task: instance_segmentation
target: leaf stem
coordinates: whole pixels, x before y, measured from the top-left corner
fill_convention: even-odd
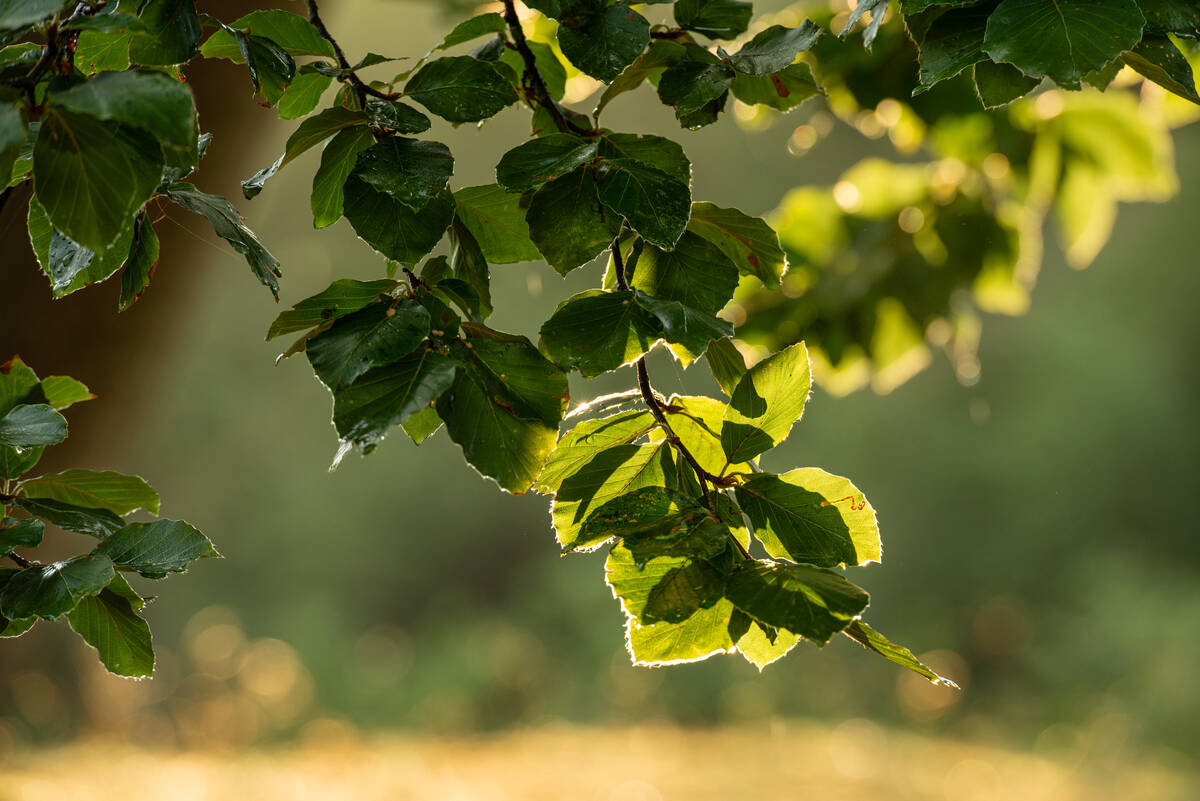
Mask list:
[[[553,100],[547,86],[536,65],[536,59],[526,39],[518,16],[516,12],[514,0],[504,0],[504,18],[510,30],[517,51],[521,56],[525,65],[524,76],[537,103],[547,110],[560,132],[585,134],[589,132],[567,119],[558,103]]]
[[[642,399],[669,442],[688,463],[696,474],[701,487],[706,505],[715,517],[720,520],[719,513],[709,491],[708,484],[712,484],[715,489],[729,485],[728,481],[705,470],[676,434],[667,418],[662,403],[652,387],[644,354],[634,364],[637,374],[638,386]],[[611,245],[616,283],[618,288],[624,291],[630,290],[626,274],[624,259],[620,249],[620,238],[618,234]]]
[[[360,106],[365,107],[367,95],[386,100],[392,100],[390,96],[366,84],[354,71],[343,50],[326,26],[320,15],[316,0],[306,0],[309,12],[309,21],[323,38],[330,43],[334,50],[336,58],[341,69],[347,73],[346,78],[351,84],[358,96]]]
[[[14,562],[23,568],[27,568],[31,567],[33,563],[20,556],[13,552],[6,555]]]

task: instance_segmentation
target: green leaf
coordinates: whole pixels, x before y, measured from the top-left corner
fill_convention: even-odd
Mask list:
[[[609,246],[620,229],[620,216],[606,209],[598,200],[595,180],[592,171],[586,167],[581,167],[570,174],[549,182],[536,191],[532,197],[526,217],[532,241],[550,266],[564,276],[572,270],[591,261]]]
[[[449,239],[451,249],[449,263],[455,280],[462,282],[472,297],[466,302],[471,314],[478,322],[492,313],[490,287],[490,271],[485,257],[478,242],[456,215],[450,226]]]
[[[405,95],[418,102],[435,114],[453,123],[475,122],[492,116],[518,100],[516,92],[506,78],[489,63],[467,56],[441,58],[424,65],[405,85]]]
[[[718,400],[705,396],[672,396],[667,405],[666,412],[672,428],[682,443],[705,470],[714,475],[720,475],[731,469],[737,472],[750,469],[746,464],[727,465],[727,460],[721,445],[721,435],[726,405]]]
[[[64,0],[0,0],[0,31],[15,31],[31,26],[57,14],[72,4]]]
[[[13,167],[28,136],[28,131],[23,115],[17,106],[6,103],[0,103],[0,184],[7,185]]]
[[[195,166],[198,160],[197,144],[199,136],[197,113],[191,91],[186,85],[162,73],[128,71],[103,73],[88,81],[77,84],[64,91],[50,94],[48,102],[59,108],[95,119],[110,121],[144,129],[158,141],[168,165],[184,168]]]
[[[624,4],[606,6],[602,3],[585,3],[573,4],[570,14],[561,20],[557,37],[560,48],[569,61],[587,75],[606,82],[613,80],[627,66],[638,58],[650,42],[649,24],[645,18]]]
[[[477,15],[457,24],[436,48],[441,51],[492,33],[503,33],[506,29],[506,24],[502,15],[498,13],[493,12]]]
[[[453,195],[446,189],[432,199],[420,210],[415,212],[406,205],[351,175],[345,182],[344,214],[356,232],[365,242],[385,256],[404,265],[414,265],[437,245],[453,219],[455,207]]]
[[[634,665],[656,667],[701,661],[715,655],[731,652],[735,644],[730,631],[731,622],[736,614],[733,604],[726,600],[721,600],[707,608],[701,609],[680,623],[660,622],[645,626],[632,618],[626,620],[626,643]]]
[[[733,604],[760,623],[788,630],[821,645],[826,644],[833,635],[845,629],[866,607],[869,601],[867,593],[835,572],[810,566],[771,562],[753,562],[743,566],[727,579],[726,595]]]
[[[626,219],[634,230],[650,243],[666,249],[673,248],[683,234],[690,216],[691,194],[688,185],[652,166],[631,158],[613,158],[602,161],[597,169],[597,195],[602,203]]]
[[[824,93],[807,63],[797,62],[777,72],[762,76],[738,75],[734,78],[731,88],[734,95],[740,101],[749,105],[764,105],[782,112],[787,112],[797,107],[812,96]]]
[[[96,595],[83,598],[69,614],[68,621],[72,629],[97,651],[102,664],[113,674],[133,678],[144,678],[153,675],[155,659],[149,626],[137,612],[129,599],[107,588]]]
[[[130,48],[134,33],[106,33],[84,30],[79,33],[75,50],[74,62],[76,69],[86,75],[91,75],[104,71],[122,71],[130,66]]]
[[[776,233],[763,219],[747,215],[735,208],[722,208],[707,202],[692,203],[688,230],[714,245],[727,256],[741,273],[755,277],[769,287],[777,285],[787,267],[787,260]]]
[[[919,43],[920,55],[919,86],[914,90],[913,95],[922,93],[941,81],[954,77],[967,68],[987,59],[984,49],[984,39],[989,17],[996,6],[986,2],[984,5],[930,12],[938,15],[931,23]]]
[[[39,387],[39,380],[36,374],[17,355],[0,366],[0,417],[6,414],[16,405],[25,401]]]
[[[308,56],[334,58],[335,54],[333,47],[306,18],[281,10],[269,9],[252,12],[230,23],[228,27],[268,39],[292,56]],[[201,46],[200,53],[207,58],[220,58],[241,62],[244,58],[235,38],[228,30],[219,29]]]
[[[986,59],[973,67],[973,78],[977,94],[985,108],[990,109],[1002,107],[1027,94],[1041,83],[1041,79],[1027,76],[1011,64],[998,64]]]
[[[248,199],[257,196],[262,190],[266,181],[281,169],[300,155],[338,132],[361,127],[364,131],[371,118],[366,112],[335,106],[324,111],[304,121],[289,138],[286,144],[284,154],[270,165],[241,183],[243,193]]]
[[[703,354],[710,340],[734,335],[734,328],[731,323],[697,310],[678,301],[652,297],[639,290],[635,290],[636,304],[649,313],[660,322],[663,337],[667,342],[679,345],[694,358]]]
[[[202,192],[189,183],[175,182],[167,186],[167,195],[170,200],[185,209],[204,216],[212,226],[216,234],[227,241],[233,248],[244,256],[258,280],[270,289],[277,299],[278,292],[279,263],[261,243],[253,232],[244,223],[234,207],[224,198]]]
[[[760,32],[737,52],[729,57],[729,65],[739,72],[751,75],[765,75],[783,70],[794,62],[799,53],[808,49],[816,42],[822,31],[820,27],[808,20],[804,20],[800,26],[795,28],[773,25]]]
[[[663,334],[662,327],[653,315],[627,291],[590,290],[573,296],[560,304],[541,329],[542,347],[550,358],[565,369],[573,369],[590,378],[631,363],[652,348]]]
[[[195,0],[148,0],[142,8],[139,15],[147,32],[135,34],[130,43],[129,54],[133,63],[147,65],[164,65],[181,64],[190,60],[198,51],[202,30],[196,8]]]
[[[864,47],[869,50],[885,18],[890,0],[860,0],[851,12],[845,26],[838,36],[843,39],[850,33],[853,28],[867,13],[871,13],[871,20],[865,28],[863,36]],[[908,0],[902,0],[903,4]]]
[[[332,77],[313,72],[298,72],[280,97],[277,106],[277,111],[281,119],[296,119],[307,116],[320,104],[321,98],[332,82]]]
[[[413,440],[414,444],[419,445],[426,439],[442,427],[443,423],[441,419],[437,414],[436,409],[430,406],[414,414],[400,424],[407,435]]]
[[[365,452],[383,440],[391,426],[412,420],[414,415],[432,411],[429,407],[453,382],[456,365],[454,358],[423,347],[415,353],[391,364],[370,370],[349,385],[334,392],[333,422],[340,438],[353,444]],[[426,432],[426,437],[442,423],[435,413],[432,420],[426,417],[426,428],[436,420],[438,424]]]
[[[18,497],[14,502],[29,513],[66,530],[90,535],[102,539],[123,527],[125,523],[120,517],[105,509],[84,508],[53,500],[42,500]]]
[[[228,30],[231,36],[237,44],[244,60],[255,91],[260,93],[269,105],[274,105],[294,78],[297,68],[294,60],[286,50],[270,39],[236,30]]]
[[[73,378],[65,376],[49,376],[41,381],[40,390],[42,399],[56,410],[61,410],[77,403],[96,398],[83,383]]]
[[[334,391],[351,382],[371,368],[393,363],[412,353],[430,333],[430,317],[428,311],[414,300],[401,299],[390,303],[374,303],[337,319],[329,329],[308,340],[306,348],[307,356],[318,378]]]
[[[35,194],[56,229],[84,247],[96,252],[106,251],[130,226],[132,216],[153,193],[160,180],[163,163],[157,144],[150,142],[144,151],[134,139],[123,135],[91,117],[50,107],[44,115],[33,150],[33,161]]]
[[[577,473],[603,451],[631,443],[651,430],[656,425],[649,411],[639,410],[625,412],[579,423],[560,438],[536,481],[534,487],[537,491],[549,494],[557,492],[566,480]]]
[[[526,192],[573,171],[577,168],[594,160],[599,150],[596,142],[582,139],[574,135],[565,133],[553,133],[527,142],[505,153],[496,167],[497,183],[510,192]]]
[[[755,534],[771,556],[820,566],[859,565],[880,561],[882,554],[878,525],[874,510],[859,490],[847,479],[831,475],[817,468],[802,468],[779,475],[755,474],[736,489],[737,500],[754,525]]]
[[[267,341],[281,335],[311,328],[337,319],[362,308],[398,286],[398,282],[387,279],[363,282],[351,279],[339,279],[321,292],[302,300],[290,309],[280,314],[272,323],[267,333]]]
[[[629,279],[630,284],[654,298],[677,301],[701,313],[715,316],[731,299],[738,280],[738,272],[732,261],[716,246],[692,233],[683,233],[674,250],[666,251],[647,246],[637,260]]]
[[[53,444],[63,441],[67,435],[67,424],[64,417],[47,404],[18,404],[0,419],[0,445],[7,445],[21,448]]]
[[[104,554],[93,554],[45,565],[38,565],[26,568],[11,577],[0,594],[0,615],[11,620],[20,620],[33,617],[55,619],[68,612],[85,597],[99,593],[114,576],[113,564]]]
[[[723,598],[725,581],[722,576],[713,568],[702,560],[694,560],[668,571],[649,593],[640,623],[666,622],[680,623],[701,609],[710,607]]]
[[[605,107],[619,95],[636,89],[645,81],[656,73],[660,73],[664,68],[683,59],[687,52],[683,45],[662,39],[652,41],[648,49],[635,61],[624,69],[604,90],[593,113],[598,118]]]
[[[373,97],[368,97],[366,107],[367,113],[373,124],[401,134],[412,134],[424,132],[431,127],[431,122],[428,117],[410,105],[401,102],[385,100]]]
[[[466,460],[482,474],[496,480],[503,489],[517,494],[526,491],[540,472],[555,442],[558,426],[569,398],[566,375],[539,353],[526,338],[501,333],[473,323],[464,323],[462,327],[468,341],[452,351],[460,362],[453,385],[437,399],[437,410],[452,440],[461,446]]]
[[[21,484],[21,491],[27,498],[55,500],[75,506],[106,509],[118,516],[124,516],[138,509],[144,509],[157,515],[160,501],[156,492],[140,477],[121,474],[111,471],[95,471],[79,469],[72,469],[60,473],[47,475],[27,480]]]
[[[1124,54],[1122,58],[1126,64],[1147,78],[1170,91],[1195,103],[1200,104],[1200,97],[1197,93],[1192,68],[1187,58],[1167,36],[1145,35],[1134,49]]]
[[[1193,0],[1138,0],[1140,8],[1146,19],[1145,33],[1150,34],[1176,33],[1184,36],[1195,37],[1200,29],[1200,9]]]
[[[454,192],[457,218],[467,229],[475,239],[486,261],[496,265],[540,260],[541,256],[530,237],[530,231],[521,197],[505,191],[495,184],[463,188]]]
[[[11,518],[3,518],[4,527],[0,529],[0,557],[4,557],[11,553],[16,548],[30,548],[37,547],[42,542],[44,530],[44,524],[41,520],[31,519],[18,520]]]
[[[0,446],[0,479],[15,479],[32,469],[39,461],[44,451],[44,447],[39,447],[24,449],[20,449],[10,446]]]
[[[771,627],[764,628],[756,622],[750,621],[747,630],[737,641],[737,649],[747,660],[761,671],[768,665],[783,657],[799,643],[800,637],[788,631]],[[773,640],[770,633],[774,634]]]
[[[535,59],[535,65],[545,84],[552,99],[559,103],[564,97],[567,77],[566,70],[553,48],[548,43],[532,40],[526,41]],[[525,67],[522,56],[515,50],[505,48],[500,58],[501,62],[508,65],[516,74],[523,74]]]
[[[113,244],[99,255],[68,238],[55,229],[44,209],[35,197],[30,200],[27,222],[32,248],[44,273],[50,281],[53,297],[60,298],[92,284],[105,280],[117,271],[125,261],[130,251],[134,233],[134,226],[127,227]]]
[[[1145,20],[1134,0],[1002,0],[988,20],[984,47],[994,62],[1009,62],[1029,76],[1048,76],[1064,88],[1079,89],[1084,75],[1104,65],[1124,52],[1133,48],[1140,39]]]
[[[732,463],[754,458],[787,438],[793,424],[801,417],[811,386],[811,372],[807,350],[802,342],[779,352],[753,366],[737,384],[726,412],[721,440],[726,455]]]
[[[713,64],[696,61],[685,61],[665,69],[658,83],[658,95],[661,102],[674,108],[677,117],[681,118],[702,108],[711,101],[721,96],[730,86],[735,76],[734,71],[722,63]]]
[[[663,172],[681,183],[690,186],[691,180],[691,164],[681,146],[676,142],[667,138],[653,135],[609,133],[600,139],[600,155],[605,158],[616,158],[633,159]]]
[[[432,199],[445,189],[453,172],[454,159],[447,147],[441,143],[395,136],[389,137],[359,153],[352,176],[378,191],[384,193],[415,211],[419,211]]]
[[[607,502],[588,517],[577,540],[577,548],[620,538],[624,547],[629,549],[637,562],[642,563],[661,556],[706,558],[717,556],[729,546],[731,533],[698,504],[698,499],[660,487],[643,487]]]
[[[752,3],[741,0],[677,0],[673,9],[675,19],[681,28],[694,31],[713,39],[734,39],[746,32],[753,13]]]
[[[119,300],[119,311],[124,311],[139,299],[152,280],[159,258],[159,241],[147,214],[144,210],[136,219],[133,236],[133,240],[128,257],[123,265],[121,277],[121,292]]]
[[[220,557],[210,541],[200,531],[183,521],[161,519],[148,523],[130,523],[101,542],[94,552],[109,557],[115,565],[131,569],[148,578],[161,579],[171,572],[183,572],[192,560],[210,557]]]
[[[344,204],[344,186],[356,163],[357,154],[375,143],[375,139],[367,128],[351,128],[340,132],[333,137],[323,151],[320,165],[314,176],[311,200],[311,207],[314,217],[314,227],[319,229],[335,223],[342,215]]]
[[[959,689],[958,685],[951,679],[941,676],[918,660],[908,649],[893,643],[860,619],[854,621],[842,632],[847,636],[869,650],[874,652],[895,663],[911,670],[928,679],[933,683]]]

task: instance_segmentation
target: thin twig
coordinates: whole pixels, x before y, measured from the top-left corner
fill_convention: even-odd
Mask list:
[[[316,0],[307,0],[310,22],[324,39],[330,43],[334,50],[336,58],[340,67],[346,74],[346,78],[355,90],[358,96],[360,106],[365,107],[367,95],[386,100],[392,100],[390,96],[368,85],[353,71],[352,67],[340,45],[332,35],[321,18]]]
[[[32,566],[31,562],[11,551],[7,556],[14,562],[24,569]]]
[[[536,58],[528,44],[515,9],[514,0],[504,0],[504,18],[510,30],[517,51],[521,56],[525,65],[524,75],[537,103],[547,110],[560,132],[584,134],[589,132],[567,119],[562,109],[550,94],[547,86],[536,65]]]

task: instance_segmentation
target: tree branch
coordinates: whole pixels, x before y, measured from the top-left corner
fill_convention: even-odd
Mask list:
[[[366,84],[354,71],[343,50],[326,26],[320,15],[316,0],[307,0],[310,22],[324,39],[330,43],[334,50],[336,58],[341,69],[347,72],[346,77],[358,95],[360,105],[365,107],[367,95],[386,100],[392,100],[390,96]]]
[[[514,0],[504,0],[504,18],[510,30],[517,51],[521,56],[525,65],[524,75],[529,84],[537,104],[545,108],[552,118],[556,126],[561,132],[576,133],[589,133],[567,119],[558,103],[553,100],[547,86],[536,65],[536,59],[528,44],[515,9]]]

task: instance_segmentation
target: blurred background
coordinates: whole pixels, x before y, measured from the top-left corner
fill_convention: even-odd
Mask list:
[[[886,396],[863,390],[837,399],[818,389],[789,441],[767,457],[766,469],[812,464],[852,478],[879,511],[886,559],[857,576],[872,593],[871,623],[959,682],[962,693],[933,686],[839,639],[823,650],[803,646],[761,674],[736,656],[656,671],[631,667],[622,643],[622,617],[602,579],[602,555],[559,558],[544,497],[504,495],[468,467],[443,431],[419,448],[395,433],[372,455],[327,472],[336,447],[327,395],[301,358],[271,366],[281,347],[262,338],[277,308],[230,249],[176,209],[159,221],[164,261],[146,297],[117,320],[111,284],[52,302],[9,212],[0,221],[5,267],[0,277],[0,357],[17,352],[41,374],[75,374],[100,398],[70,412],[72,443],[46,455],[42,466],[110,468],[144,475],[165,499],[163,514],[189,520],[212,538],[226,559],[199,562],[148,609],[160,662],[154,680],[134,684],[107,676],[66,625],[45,625],[0,647],[0,795],[1,799],[100,797],[120,791],[129,798],[577,798],[625,801],[683,798],[1098,798],[1197,799],[1200,749],[1200,545],[1189,509],[1198,479],[1197,298],[1200,282],[1189,235],[1200,200],[1200,126],[1175,132],[1180,192],[1166,204],[1123,206],[1111,242],[1085,273],[1069,269],[1051,240],[1028,315],[984,319],[978,382],[965,387],[942,359]],[[839,122],[811,148],[788,147],[795,129],[823,110],[820,99],[768,125],[721,124],[688,134],[645,89],[613,104],[606,125],[680,137],[694,165],[695,197],[764,214],[797,184],[826,184],[882,145]],[[283,307],[342,277],[381,278],[384,266],[343,221],[318,235],[311,230],[307,192],[318,156],[311,152],[239,208],[284,266]],[[238,181],[273,160],[293,126],[254,104],[244,72],[229,64],[203,63],[191,79],[214,142],[197,181],[201,188],[239,198]],[[466,12],[467,4],[365,0],[330,6],[327,20],[350,53],[421,54]],[[561,298],[599,282],[598,266],[562,279],[542,263],[496,267],[494,327],[531,336]],[[527,113],[513,107],[480,129],[434,127],[456,155],[454,188],[490,182],[492,164],[527,132]],[[661,357],[651,366],[661,390],[713,391],[703,363],[686,372]],[[573,387],[575,400],[630,385],[630,374]],[[250,8],[226,2],[222,17]]]

